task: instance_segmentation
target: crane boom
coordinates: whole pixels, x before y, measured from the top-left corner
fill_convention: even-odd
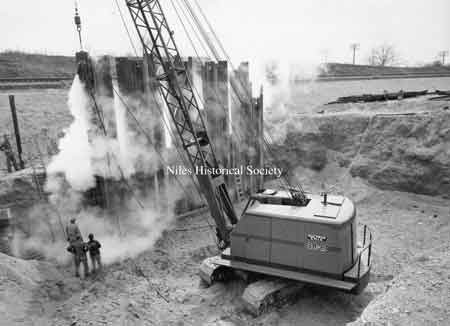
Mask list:
[[[126,0],[127,6],[143,47],[145,55],[150,57],[153,66],[152,71],[156,76],[160,92],[173,122],[181,144],[194,171],[203,171],[219,167],[207,133],[207,129],[186,68],[182,60],[159,0]],[[226,187],[223,176],[219,174],[213,174],[195,173],[201,189],[217,226],[217,235],[223,247],[228,247],[230,240],[231,226],[236,224],[238,220]]]

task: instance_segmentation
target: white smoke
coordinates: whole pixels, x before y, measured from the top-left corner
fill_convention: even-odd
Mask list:
[[[150,119],[149,108],[143,106],[143,102],[144,98],[136,99],[138,98],[123,96],[118,90],[119,94],[114,97],[115,120],[117,131],[118,151],[117,149],[116,157],[125,177],[129,177],[138,171],[150,174],[154,173],[157,169],[160,158],[153,146],[149,146],[149,139],[151,131],[156,127],[160,127],[157,119]],[[135,120],[140,121],[138,125]],[[115,89],[119,88],[115,85]],[[152,99],[149,99],[150,104]]]
[[[64,172],[67,182],[71,185],[73,189],[81,191],[89,188],[94,185],[93,168],[90,158],[93,153],[88,138],[89,122],[86,108],[89,106],[89,99],[77,75],[74,80],[69,93],[68,106],[74,120],[59,143],[59,147],[60,153],[53,158],[47,169],[48,173],[52,175],[60,172]],[[49,186],[53,186],[52,179]]]
[[[18,234],[14,243],[21,243],[21,248],[16,251],[37,249],[48,258],[61,262],[67,262],[72,256],[65,250],[68,244],[62,236],[62,231],[70,218],[75,217],[86,242],[88,233],[93,233],[102,244],[103,262],[110,263],[128,257],[133,257],[152,246],[162,233],[173,221],[173,209],[174,201],[181,197],[180,188],[168,184],[162,185],[166,192],[170,191],[170,203],[163,194],[155,195],[152,188],[143,190],[135,184],[145,184],[131,177],[135,172],[154,173],[159,165],[156,154],[149,147],[148,141],[142,133],[137,132],[124,107],[115,97],[115,102],[98,99],[100,105],[113,105],[117,130],[116,137],[109,137],[96,130],[91,118],[92,102],[78,76],[74,80],[69,93],[68,105],[73,118],[72,123],[59,143],[59,153],[53,157],[47,168],[47,182],[45,188],[50,194],[50,205],[36,205],[29,215],[31,224],[35,225],[30,237],[23,239]],[[114,186],[120,185],[121,178],[131,178],[124,187],[128,195],[120,197],[120,203],[112,203],[114,209],[87,208],[83,203],[83,192],[94,187],[96,175],[115,181]],[[147,117],[139,116],[139,112],[144,111],[141,101],[134,103],[129,99],[121,98],[134,108],[138,119],[151,130],[152,126]]]
[[[253,90],[254,94],[259,94],[259,87],[263,86],[264,94],[264,117],[266,129],[266,133],[270,135],[272,140],[276,143],[283,143],[289,130],[294,122],[298,125],[298,118],[295,122],[295,116],[301,113],[310,113],[313,109],[317,107],[317,103],[305,100],[316,90],[316,78],[319,71],[319,64],[309,63],[298,63],[281,61],[273,59],[258,63],[252,66],[252,76],[255,81],[253,85],[255,89]]]

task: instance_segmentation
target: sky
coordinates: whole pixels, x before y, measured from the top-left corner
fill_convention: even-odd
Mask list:
[[[275,1],[259,0],[197,0],[205,12],[222,42],[234,62],[280,60],[292,63],[351,62],[352,56],[350,44],[355,42],[361,44],[356,57],[357,63],[365,64],[371,49],[381,44],[392,44],[397,51],[400,63],[413,65],[436,60],[438,51],[450,49],[450,0],[279,0]],[[11,1],[1,0],[0,13],[0,51],[10,49],[55,54],[73,55],[80,48],[73,20],[75,0],[53,0]],[[94,55],[106,54],[119,55],[132,54],[132,49],[120,17],[115,1],[119,3],[135,44],[139,45],[124,0],[77,0],[83,24],[83,37],[86,49]],[[194,53],[173,10],[172,1],[179,4],[182,0],[160,0],[184,57]]]

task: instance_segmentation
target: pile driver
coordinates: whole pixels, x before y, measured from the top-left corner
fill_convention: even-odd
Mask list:
[[[225,280],[232,275],[264,275],[260,281],[250,285],[242,298],[258,310],[288,288],[296,288],[299,284],[310,283],[336,288],[353,293],[360,293],[368,284],[371,266],[372,237],[367,226],[363,227],[363,238],[357,238],[356,209],[352,201],[344,196],[306,193],[301,189],[290,187],[280,190],[262,189],[250,196],[242,214],[238,217],[227,189],[222,174],[197,174],[196,178],[216,225],[221,254],[206,259],[200,267],[200,276],[208,284]],[[159,0],[126,0],[126,4],[145,53],[151,60],[161,96],[165,103],[178,136],[181,145],[194,171],[199,168],[220,170],[190,78]]]

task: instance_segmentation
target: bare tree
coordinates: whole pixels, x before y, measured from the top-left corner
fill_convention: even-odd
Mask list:
[[[372,49],[369,59],[369,64],[379,66],[383,66],[392,65],[398,62],[399,58],[394,46],[388,44],[384,44]]]

